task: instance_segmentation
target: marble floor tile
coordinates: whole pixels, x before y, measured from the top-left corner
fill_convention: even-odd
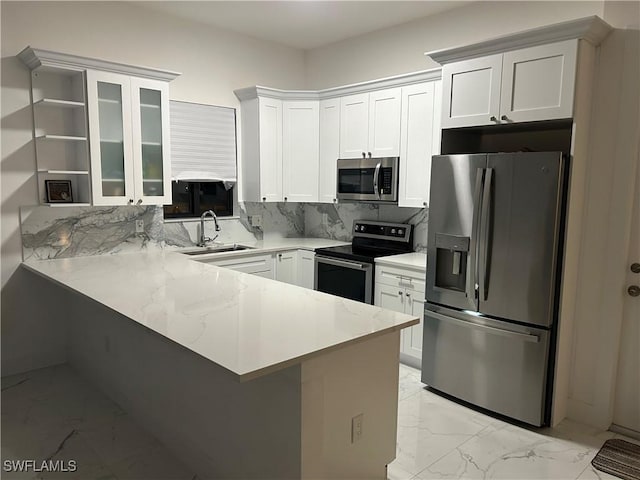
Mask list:
[[[138,426],[120,407],[82,378],[68,364],[2,378],[2,461],[31,459],[40,462],[44,460],[63,461],[75,460],[77,464],[76,472],[2,472],[2,479],[20,479],[41,480],[58,479],[73,480],[176,479],[192,480],[196,476],[151,435]]]
[[[581,475],[577,477],[577,480],[620,480],[619,477],[614,476],[596,469],[590,464],[581,474]]]
[[[419,381],[419,371],[406,366],[400,366],[400,392],[414,392],[400,399],[398,413],[398,446],[396,459],[389,467],[389,478],[394,480],[477,479],[526,479],[565,480],[570,479],[591,480],[616,478],[592,468],[590,462],[606,439],[622,437],[612,432],[606,432],[568,420],[553,428],[522,428],[482,414],[451,401],[422,388],[416,389],[412,382]]]
[[[399,380],[399,400],[402,400],[424,389],[424,384],[421,383],[420,378],[420,371],[400,363]]]
[[[616,478],[593,468],[590,463],[600,447],[608,438],[621,438],[634,442],[639,441],[611,432],[605,432],[567,420],[554,428],[537,429],[515,426],[472,410],[426,390],[420,380],[420,371],[401,364],[399,376],[397,459],[389,465],[387,473],[390,480],[449,479],[482,479],[609,480]],[[62,365],[2,379],[2,459],[77,460],[78,470],[72,473],[2,473],[2,479],[55,480],[145,480],[193,480],[198,478],[159,442],[135,423],[125,412],[66,365]]]

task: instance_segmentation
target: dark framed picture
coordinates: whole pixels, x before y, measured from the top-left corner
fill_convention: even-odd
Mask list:
[[[48,203],[73,203],[71,180],[45,180],[46,194]]]

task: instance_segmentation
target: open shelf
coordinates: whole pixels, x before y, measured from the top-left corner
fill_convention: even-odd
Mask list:
[[[85,106],[84,102],[75,101],[67,100],[63,100],[47,98],[44,98],[34,102],[34,106],[52,107],[71,108],[84,108]]]
[[[89,171],[83,170],[62,170],[44,169],[40,169],[39,168],[38,173],[42,174],[63,175],[89,175]]]
[[[87,139],[86,137],[78,136],[55,135],[54,135],[46,134],[47,135],[43,135],[36,137],[36,139],[41,140],[46,140],[67,141],[86,141]]]
[[[69,203],[44,203],[41,205],[52,207],[57,207],[55,208],[62,207],[79,207],[79,206],[83,207],[87,206],[87,207],[92,205],[89,203],[81,203],[71,202]]]

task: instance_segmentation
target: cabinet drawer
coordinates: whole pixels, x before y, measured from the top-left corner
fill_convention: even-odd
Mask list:
[[[424,293],[425,291],[425,278],[426,274],[417,271],[387,266],[377,265],[375,271],[375,282],[399,288],[407,288]]]

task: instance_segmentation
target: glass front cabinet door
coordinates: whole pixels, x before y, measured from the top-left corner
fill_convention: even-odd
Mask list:
[[[94,205],[165,204],[171,203],[169,146],[168,86],[166,82],[135,78],[124,75],[88,70],[87,75],[87,94],[89,121],[91,168]]]

